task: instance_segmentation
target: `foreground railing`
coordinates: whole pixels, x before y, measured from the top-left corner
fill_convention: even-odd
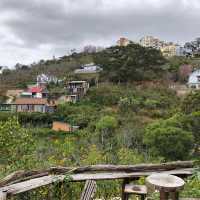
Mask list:
[[[193,171],[194,163],[191,161],[185,161],[183,162],[174,162],[159,164],[152,164],[130,165],[99,165],[73,168],[65,167],[53,167],[46,170],[30,171],[19,171],[12,174],[6,177],[0,181],[0,200],[5,200],[9,197],[45,186],[55,183],[63,183],[67,176],[70,182],[80,182],[88,180],[96,180],[94,181],[103,180],[123,180],[122,189],[122,197],[124,185],[127,181],[138,180],[139,178],[148,176],[156,172],[175,175],[183,178],[192,175]]]

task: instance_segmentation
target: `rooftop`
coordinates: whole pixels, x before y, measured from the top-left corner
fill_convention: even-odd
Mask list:
[[[68,83],[86,83],[86,81],[71,81]]]
[[[43,91],[44,90],[40,87],[35,86],[35,87],[30,88],[28,91],[28,92],[35,93],[39,93]]]
[[[48,104],[48,103],[47,99],[41,98],[17,98],[13,104],[16,105],[44,105]]]

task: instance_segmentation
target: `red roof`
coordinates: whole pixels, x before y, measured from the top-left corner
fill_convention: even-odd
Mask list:
[[[43,88],[35,86],[35,87],[30,88],[28,91],[28,92],[35,93],[41,93],[43,90]]]

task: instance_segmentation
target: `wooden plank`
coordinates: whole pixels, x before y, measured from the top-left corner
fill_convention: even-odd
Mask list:
[[[190,168],[194,167],[194,162],[192,161],[175,161],[177,162],[172,162],[157,164],[147,164],[129,165],[94,165],[81,167],[75,168],[74,173],[78,173],[97,172],[134,172],[157,171],[165,171],[179,169],[186,168]],[[63,170],[65,173],[65,167],[60,167],[60,170],[64,169]],[[66,169],[69,170],[69,168]]]
[[[17,171],[1,180],[0,181],[0,187],[2,187],[6,185],[12,184],[44,176],[55,174],[59,175],[64,174],[70,171],[74,173],[75,174],[79,173],[100,172],[125,172],[129,173],[134,172],[157,171],[165,171],[178,169],[187,168],[192,168],[195,162],[191,161],[179,161],[177,162],[171,162],[159,164],[149,164],[129,165],[96,165],[80,167],[62,167],[58,166],[56,167],[52,167],[48,169],[41,170],[23,171]]]
[[[147,193],[147,187],[144,185],[140,185],[130,184],[126,184],[125,187],[124,191],[125,193],[136,194],[141,194],[146,195]]]
[[[81,200],[91,200],[94,195],[96,191],[96,186],[97,188],[96,182],[93,180],[87,180],[85,184],[85,186],[81,196]]]
[[[0,187],[0,192],[5,191],[9,194],[13,195],[16,194],[32,190],[42,186],[46,186],[50,184],[58,181],[62,182],[64,180],[65,176],[66,175],[48,175],[50,176],[46,176],[29,180],[27,181],[18,183],[1,188]],[[110,173],[82,174],[77,174],[71,175],[72,181],[77,181],[96,180],[111,180],[116,179],[137,178],[150,175],[154,172],[135,172],[133,173]],[[177,176],[182,175],[192,175],[193,169],[184,169],[180,170],[162,171],[162,173],[172,174]]]
[[[7,193],[3,191],[0,191],[0,200],[6,200],[7,198]]]

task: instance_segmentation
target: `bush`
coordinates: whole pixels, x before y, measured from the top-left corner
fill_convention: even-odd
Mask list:
[[[34,142],[31,135],[26,129],[22,128],[16,118],[10,118],[8,121],[4,122],[0,122],[0,156],[1,162],[5,163],[8,165],[16,164],[17,163],[22,162],[27,159],[30,155],[30,154],[33,150],[34,146]]]
[[[183,130],[183,129],[168,125],[165,121],[161,121],[152,124],[147,127],[146,130],[144,138],[144,142],[153,154],[159,155],[164,157],[167,160],[182,160],[188,158],[193,148],[193,136],[191,132]]]
[[[193,92],[186,96],[183,101],[181,107],[182,112],[186,114],[192,113],[193,112],[200,111],[200,91],[196,91],[194,92]]]

